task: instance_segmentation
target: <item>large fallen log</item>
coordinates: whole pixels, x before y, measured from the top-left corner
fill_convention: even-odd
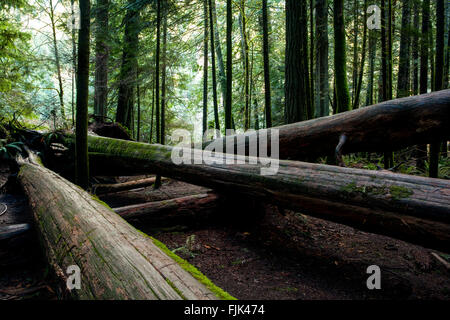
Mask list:
[[[218,144],[222,144],[223,152],[232,153],[237,153],[237,150],[245,150],[247,156],[249,141],[258,139],[261,134],[267,137],[268,147],[270,155],[272,130],[277,130],[279,135],[279,159],[304,160],[324,156],[334,155],[336,148],[340,141],[341,136],[346,136],[341,153],[394,151],[405,147],[439,141],[450,140],[450,89],[441,91],[389,101],[370,106],[326,117],[275,127],[271,129],[249,132],[245,134],[219,138],[213,141]],[[232,139],[232,148],[226,149],[226,139]],[[212,142],[204,143],[203,148]]]
[[[49,259],[50,263],[61,278],[65,279],[68,266],[77,265],[81,270],[81,289],[69,291],[74,298],[87,299],[212,299],[231,297],[215,286],[194,268],[176,256],[156,240],[141,233],[126,222],[109,208],[78,187],[34,161],[18,160],[21,167],[18,178],[27,195]]]
[[[268,159],[254,159],[258,164],[249,164],[250,157],[245,158],[247,164],[207,164],[203,162],[201,150],[184,149],[184,153],[192,155],[192,162],[177,165],[172,160],[172,153],[181,151],[172,147],[139,143],[101,137],[88,136],[88,145],[93,165],[113,168],[117,171],[139,174],[158,173],[167,177],[211,188],[219,193],[244,195],[264,202],[268,202],[315,216],[342,223],[367,231],[383,234],[447,251],[450,246],[450,181],[413,176],[324,165],[281,160],[276,175],[261,175],[262,163]],[[223,163],[236,160],[236,155],[216,154],[216,159],[222,159]],[[66,143],[74,140],[69,137]]]

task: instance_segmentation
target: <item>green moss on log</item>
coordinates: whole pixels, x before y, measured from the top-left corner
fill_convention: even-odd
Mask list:
[[[404,198],[409,198],[413,193],[414,192],[410,189],[405,187],[398,186],[392,185],[394,186],[390,186],[389,190],[391,195],[394,200],[398,200]]]
[[[341,188],[341,191],[349,193],[358,193],[364,195],[386,195],[390,194],[393,200],[398,200],[410,197],[414,192],[410,189],[405,187],[393,185],[389,186],[383,186],[379,187],[375,186],[358,186],[354,180],[353,182],[346,185]]]
[[[201,283],[203,284],[219,298],[223,300],[238,300],[231,295],[215,285],[203,274],[196,268],[190,264],[185,260],[181,258],[175,254],[170,250],[162,243],[156,239],[149,236],[152,240],[154,244],[158,247],[170,257],[178,263],[182,268],[188,272]]]

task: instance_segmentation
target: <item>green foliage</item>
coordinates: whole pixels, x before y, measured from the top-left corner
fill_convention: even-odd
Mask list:
[[[21,142],[17,142],[7,143],[7,139],[0,139],[0,159],[9,160],[14,159],[14,158],[18,153],[22,153],[25,151],[23,150],[24,144]]]

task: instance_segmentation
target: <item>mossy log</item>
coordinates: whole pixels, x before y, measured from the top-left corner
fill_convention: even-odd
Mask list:
[[[83,299],[160,299],[167,300],[232,298],[215,286],[197,270],[171,252],[155,239],[145,235],[130,225],[107,206],[80,188],[32,160],[18,160],[21,167],[18,178],[27,195],[50,263],[61,278],[65,279],[68,266],[77,265],[81,270],[81,289],[69,291],[74,298]]]
[[[190,216],[192,217],[200,214],[205,215],[213,213],[218,208],[218,195],[212,193],[208,194],[199,194],[164,200],[126,206],[112,209],[123,218],[127,220],[132,219],[150,219],[154,216],[163,216],[165,220],[171,217]]]
[[[88,143],[92,165],[111,168],[108,170],[124,171],[128,174],[142,174],[157,173],[167,177],[210,188],[220,194],[241,195],[264,202],[272,203],[310,215],[349,225],[366,231],[378,233],[398,238],[422,245],[448,250],[450,246],[450,181],[390,173],[283,160],[279,160],[279,169],[275,175],[261,175],[262,159],[257,159],[258,164],[249,164],[246,157],[246,164],[202,164],[201,153],[190,149],[183,149],[192,154],[192,164],[175,164],[170,157],[175,148],[167,146],[146,144],[102,137],[89,136]],[[236,155],[216,154],[216,158],[236,159]],[[72,141],[69,136],[65,143]]]
[[[216,143],[222,143],[224,152],[235,153],[239,150],[245,150],[248,156],[248,143],[253,139],[258,139],[261,133],[268,137],[269,155],[271,146],[270,139],[272,130],[278,130],[279,138],[279,159],[301,160],[312,159],[322,156],[334,155],[341,136],[345,136],[345,143],[339,153],[345,154],[359,152],[384,152],[388,150],[393,151],[410,146],[440,141],[450,140],[450,89],[431,93],[388,101],[371,106],[316,119],[281,126],[270,129],[250,132],[240,135],[219,138]],[[226,149],[226,138],[234,140],[234,148]],[[212,142],[205,142],[204,147]]]

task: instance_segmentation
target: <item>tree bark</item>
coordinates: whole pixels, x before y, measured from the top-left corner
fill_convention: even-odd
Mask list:
[[[419,10],[420,6],[419,1],[415,1],[413,5],[414,18],[413,21],[413,28],[412,51],[412,60],[413,64],[412,73],[412,87],[413,95],[419,95],[419,48],[420,50],[419,43],[419,28],[420,14]]]
[[[412,242],[447,250],[450,246],[450,181],[381,172],[299,162],[280,160],[278,171],[273,175],[261,175],[261,157],[258,164],[250,164],[247,157],[245,165],[209,164],[202,163],[200,151],[187,148],[182,151],[192,156],[192,162],[177,165],[171,160],[172,153],[179,153],[180,149],[158,145],[153,145],[95,136],[89,136],[89,151],[95,153],[95,160],[116,169],[138,174],[155,172],[171,178],[211,188],[220,194],[243,195],[259,201],[269,202],[307,214],[346,224],[363,230],[392,236]],[[216,154],[216,159],[235,159],[234,155]],[[69,138],[65,143],[71,143]]]
[[[355,109],[359,108],[359,104],[360,94],[361,91],[364,72],[365,60],[366,54],[367,32],[367,23],[364,23],[363,32],[363,44],[361,56],[361,61],[360,70],[356,83],[357,83],[356,92],[353,105],[353,109]],[[363,21],[367,21],[367,0],[365,0],[364,3],[364,8]]]
[[[273,128],[279,131],[279,153],[280,159],[304,160],[333,154],[341,136],[344,134],[348,137],[343,149],[343,154],[358,152],[382,152],[386,149],[393,150],[424,143],[429,143],[435,139],[445,140],[449,138],[450,132],[450,88],[438,92],[388,101],[376,105],[323,118],[300,122]],[[247,152],[250,138],[263,134],[267,131],[259,131],[239,135],[233,143],[234,147],[229,152],[234,152],[242,147]],[[226,137],[215,141],[222,141],[224,151],[226,149]],[[268,138],[269,151],[270,155],[270,138]],[[272,130],[268,130],[269,137]]]
[[[214,114],[215,128],[218,133],[220,133],[220,127],[218,107],[217,83],[216,66],[216,61],[215,52],[216,52],[215,45],[215,34],[214,21],[213,7],[212,0],[208,0],[209,12],[210,29],[211,57],[212,82],[213,94],[213,102]]]
[[[444,45],[445,13],[444,0],[437,0],[436,3],[436,52],[434,82],[434,87],[433,91],[440,91],[443,87],[443,81],[444,59]],[[442,144],[441,140],[437,140],[430,144],[429,174],[430,177],[437,178],[439,174],[438,166],[439,162],[439,158]]]
[[[317,58],[316,62],[317,66],[318,90],[318,100],[319,98],[318,108],[316,108],[316,117],[323,117],[329,115],[329,87],[328,64],[328,49],[329,45],[328,36],[328,0],[316,0],[316,20]]]
[[[345,30],[344,9],[343,11],[344,4],[344,0],[334,0],[334,36],[335,40],[334,53],[335,86],[336,94],[336,112],[338,113],[350,110],[350,98],[347,79],[346,64],[346,45]]]
[[[225,113],[225,129],[233,129],[232,122],[232,33],[233,21],[232,12],[233,14],[232,5],[232,0],[227,0],[227,4],[226,11],[227,9],[226,18],[226,38],[227,50],[226,73],[226,88]]]
[[[164,0],[163,4],[163,25],[162,54],[161,89],[161,104],[160,113],[161,117],[160,122],[160,131],[161,129],[160,138],[160,143],[165,145],[165,130],[166,122],[165,117],[167,101],[166,87],[167,65],[167,34],[168,30],[167,25],[168,14],[167,5],[168,5],[166,0]]]
[[[308,106],[309,87],[308,66],[307,61],[308,49],[307,42],[304,41],[307,31],[307,23],[306,6],[302,1],[290,0],[286,0],[286,45],[285,78],[285,123],[292,123],[307,120],[309,107]]]
[[[269,48],[269,20],[268,13],[267,0],[262,0],[262,25],[263,47],[263,54],[264,76],[264,90],[265,106],[265,110],[266,128],[272,127],[271,99],[271,93],[270,70],[270,65],[269,54],[270,56]],[[255,122],[258,116],[259,115],[255,114]]]
[[[107,184],[99,184],[93,185],[92,189],[94,193],[98,195],[102,194],[118,192],[128,190],[146,187],[153,185],[156,180],[155,176],[150,178],[140,179],[139,180],[124,182],[125,183]]]
[[[107,100],[108,88],[107,84],[108,80],[108,67],[109,47],[107,43],[108,35],[109,31],[108,30],[109,0],[99,0],[97,4],[96,13],[96,43],[95,82],[94,107],[94,112],[97,122],[104,122],[106,115]]]
[[[112,209],[123,218],[127,220],[140,220],[138,221],[157,219],[162,217],[165,219],[170,219],[171,217],[178,218],[182,216],[189,217],[193,217],[197,215],[201,215],[203,216],[215,213],[218,209],[218,200],[219,196],[213,193],[208,194],[202,194],[192,195],[173,199],[144,203]]]
[[[54,52],[56,69],[57,69],[57,74],[59,87],[58,94],[60,102],[60,109],[61,115],[63,122],[65,122],[64,97],[62,77],[61,73],[61,69],[59,53],[57,44],[56,33],[56,23],[55,19],[53,1],[51,0],[50,0],[49,6],[50,4],[50,19],[52,31]]]
[[[402,16],[402,20],[400,40],[399,66],[398,77],[397,94],[397,98],[405,97],[410,95],[409,92],[410,51],[411,25],[410,21],[411,9],[408,1],[403,1]]]
[[[249,107],[249,82],[250,84],[249,77],[249,50],[247,34],[247,26],[245,8],[245,1],[241,0],[240,5],[240,28],[241,36],[242,56],[243,60],[244,80],[244,124],[244,132],[250,128]]]
[[[80,12],[80,25],[78,41],[78,53],[77,76],[76,119],[76,147],[75,154],[76,158],[75,171],[75,182],[81,187],[85,189],[89,186],[89,164],[87,140],[88,122],[88,107],[89,85],[89,55],[90,45],[89,41],[90,31],[90,0],[79,0]]]
[[[125,27],[121,69],[119,79],[120,77],[116,117],[116,121],[128,128],[130,130],[132,130],[132,115],[134,107],[137,69],[137,60],[139,37],[139,20],[140,12],[131,6],[134,2],[134,0],[128,0],[129,5],[124,20]]]
[[[108,207],[74,185],[51,171],[33,162],[19,161],[21,168],[19,180],[29,198],[30,203],[50,264],[62,280],[67,281],[66,271],[69,266],[75,265],[81,269],[81,289],[71,290],[70,295],[76,299],[100,299],[117,300],[134,299],[145,300],[218,299],[211,290],[201,283],[191,274],[174,261],[174,255],[163,249],[161,244],[154,239],[143,234],[128,224]],[[230,296],[217,288],[221,298]]]
[[[208,42],[209,44],[208,35],[208,31],[209,25],[208,20],[208,7],[207,0],[203,0],[204,12],[203,11],[204,29],[204,38],[203,43],[204,41],[203,58],[204,58],[203,63],[203,104],[202,127],[202,135],[208,130],[208,73]]]

